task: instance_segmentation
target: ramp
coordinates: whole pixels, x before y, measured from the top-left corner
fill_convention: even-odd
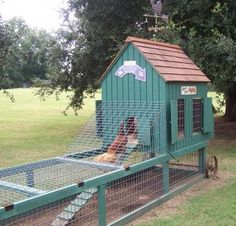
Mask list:
[[[74,218],[76,213],[88,203],[91,198],[96,194],[97,190],[96,188],[91,188],[81,193],[66,207],[61,214],[57,216],[57,218],[53,221],[51,225],[54,226],[65,226],[69,224]],[[119,154],[115,162],[117,165],[121,165],[129,156],[138,146],[138,143],[127,143],[125,152]],[[91,165],[101,167],[102,164],[105,168],[107,164],[94,163]],[[118,170],[119,167],[116,166]]]
[[[69,206],[65,208],[63,212],[59,215],[57,217],[52,223],[51,225],[54,226],[63,226],[67,225],[70,221],[72,221],[76,213],[82,208],[86,205],[86,204],[93,196],[97,191],[96,187],[91,189],[89,189],[84,192],[83,192],[78,195],[77,195],[76,199],[71,202]]]

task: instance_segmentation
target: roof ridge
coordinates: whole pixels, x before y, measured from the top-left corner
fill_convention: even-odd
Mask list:
[[[169,47],[171,48],[178,49],[182,50],[180,46],[176,45],[163,42],[159,42],[157,41],[151,40],[140,38],[130,36],[129,35],[125,41],[127,43],[132,42],[136,42],[134,41],[144,43],[157,45],[162,46]]]

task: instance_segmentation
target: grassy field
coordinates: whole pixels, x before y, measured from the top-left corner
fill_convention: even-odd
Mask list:
[[[1,125],[0,134],[0,167],[4,167],[59,155],[63,154],[68,146],[71,142],[79,129],[86,121],[94,111],[94,99],[87,99],[84,108],[79,112],[79,116],[75,116],[72,111],[68,116],[64,116],[62,113],[68,102],[66,95],[62,95],[59,101],[55,101],[55,97],[51,97],[42,103],[37,96],[33,96],[32,89],[17,89],[12,91],[16,99],[16,103],[11,103],[4,95],[0,94],[0,121]],[[180,197],[185,197],[184,200],[179,201],[179,197],[174,198],[164,205],[151,211],[146,215],[141,217],[130,225],[166,225],[192,225],[208,225],[219,226],[223,225],[227,226],[236,225],[236,140],[236,123],[232,124],[222,122],[217,119],[216,128],[216,137],[210,144],[207,152],[218,156],[220,168],[220,178],[216,181],[206,180],[196,187],[189,191],[193,195],[184,194]],[[210,93],[209,96],[215,97],[215,93]],[[97,94],[96,98],[100,98],[100,94]]]
[[[12,103],[0,92],[0,123],[1,127],[0,132],[0,168],[32,161],[40,159],[63,154],[82,124],[88,119],[95,109],[95,100],[87,98],[84,108],[80,111],[78,116],[75,116],[73,112],[69,112],[69,116],[64,116],[62,113],[69,101],[65,94],[61,96],[59,101],[55,101],[55,97],[53,96],[49,98],[44,102],[40,101],[38,96],[33,96],[33,89],[16,89],[11,91],[14,95],[15,99],[15,103]],[[101,97],[97,93],[96,98]]]

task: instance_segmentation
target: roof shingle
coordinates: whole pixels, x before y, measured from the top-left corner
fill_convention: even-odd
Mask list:
[[[173,45],[171,44],[154,41],[133,37],[128,37],[126,40],[127,43],[132,43],[144,56],[164,79],[165,81],[170,82],[178,81],[187,82],[208,82],[210,81],[207,77],[193,62],[183,51],[178,45]]]

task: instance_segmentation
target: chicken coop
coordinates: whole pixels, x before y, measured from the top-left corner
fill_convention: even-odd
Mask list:
[[[207,85],[209,80],[206,76],[183,51],[179,46],[132,37],[128,37],[123,47],[99,80],[102,92],[102,99],[96,101],[96,111],[80,131],[64,155],[31,163],[0,169],[0,225],[49,225],[54,226],[77,225],[123,225],[140,215],[186,189],[204,177],[207,142],[214,136],[213,125],[213,117],[211,99],[207,97]]]

